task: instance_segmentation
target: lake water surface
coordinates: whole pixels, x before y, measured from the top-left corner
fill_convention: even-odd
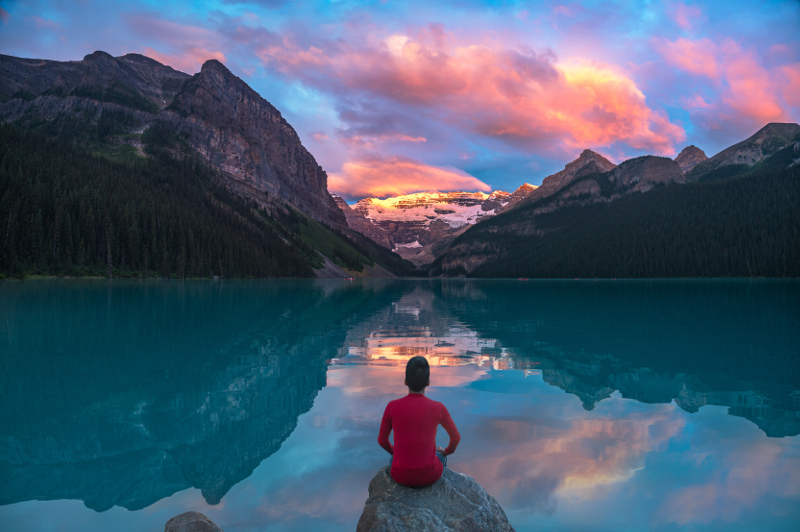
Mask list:
[[[375,439],[386,402],[404,395],[403,372],[406,359],[424,354],[433,366],[428,396],[447,405],[463,437],[448,466],[474,477],[500,502],[516,530],[742,530],[800,530],[800,281],[383,281],[97,281],[61,280],[0,283],[0,529],[8,531],[158,531],[171,516],[194,509],[207,515],[226,531],[354,530],[374,474],[389,461]]]

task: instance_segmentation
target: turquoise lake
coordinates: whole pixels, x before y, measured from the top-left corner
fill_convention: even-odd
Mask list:
[[[800,530],[800,282],[767,280],[561,281],[384,280],[166,281],[39,280],[0,283],[0,529],[6,531],[158,531],[174,515],[191,510],[203,512],[227,532],[249,531],[354,530],[367,496],[368,482],[390,457],[376,442],[385,403],[406,393],[402,375],[407,358],[424,354],[432,364],[429,397],[446,404],[463,438],[448,466],[473,476],[503,507],[516,530],[631,531],[661,530],[790,531]],[[437,443],[447,445],[442,429]]]

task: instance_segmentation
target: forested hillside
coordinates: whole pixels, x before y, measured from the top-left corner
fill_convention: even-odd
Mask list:
[[[273,216],[231,193],[218,181],[215,171],[193,157],[178,157],[165,150],[149,149],[148,157],[129,156],[112,158],[93,155],[79,145],[3,124],[0,131],[0,275],[19,277],[36,274],[142,277],[314,277],[313,268],[322,266],[323,258],[315,251],[323,241],[323,252],[338,265],[358,271],[374,263],[371,249],[329,229],[289,207]],[[387,252],[384,263],[405,273],[406,265]]]
[[[431,274],[464,275],[482,277],[583,278],[706,277],[800,277],[800,165],[785,168],[791,161],[790,147],[746,171],[737,167],[738,176],[726,179],[715,175],[715,181],[658,187],[644,194],[625,196],[612,203],[567,207],[543,213],[538,202],[482,222],[457,239],[452,245],[491,257],[469,272],[459,265],[469,259],[450,254],[434,263]]]

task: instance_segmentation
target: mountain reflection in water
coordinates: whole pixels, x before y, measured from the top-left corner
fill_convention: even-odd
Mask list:
[[[421,353],[434,364],[430,396],[447,404],[464,437],[452,467],[475,476],[504,506],[519,530],[534,516],[558,516],[558,527],[579,526],[586,515],[619,519],[610,500],[662,499],[659,505],[629,523],[632,530],[647,522],[673,526],[739,522],[763,506],[778,523],[797,523],[800,482],[797,437],[800,432],[800,283],[732,281],[529,282],[439,281],[98,282],[92,281],[6,283],[0,286],[0,392],[0,523],[5,505],[34,500],[78,499],[97,512],[118,506],[137,511],[170,496],[172,515],[192,497],[186,488],[200,489],[207,513],[227,530],[250,530],[244,523],[269,523],[287,531],[320,524],[311,517],[351,530],[365,500],[367,483],[387,457],[374,441],[385,402],[402,395],[405,360]],[[671,469],[693,478],[708,470],[702,482],[675,482],[683,488],[659,492],[658,484]],[[715,406],[727,407],[728,416],[719,416]]]

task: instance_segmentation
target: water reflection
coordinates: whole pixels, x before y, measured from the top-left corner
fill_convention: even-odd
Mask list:
[[[116,505],[131,509],[143,508],[186,487],[199,487],[208,503],[218,503],[232,486],[249,475],[262,460],[275,452],[295,427],[299,415],[310,408],[318,391],[325,385],[326,363],[343,341],[345,332],[341,327],[360,309],[369,313],[372,306],[388,304],[367,290],[330,290],[330,286],[291,283],[194,283],[178,284],[74,282],[53,287],[48,282],[3,286],[4,352],[2,359],[2,407],[0,411],[0,505],[32,499],[79,499],[98,512]]]
[[[21,283],[0,285],[0,477],[0,524],[11,519],[3,508],[19,512],[18,528],[55,529],[58,512],[20,501],[78,499],[99,512],[117,506],[148,511],[124,515],[132,530],[159,527],[171,516],[193,508],[204,512],[227,530],[353,529],[366,496],[368,482],[387,457],[374,441],[385,402],[404,394],[403,369],[406,359],[422,353],[435,365],[430,396],[447,404],[464,438],[451,466],[474,476],[503,504],[516,528],[670,529],[687,525],[726,528],[792,529],[800,519],[800,363],[800,283],[688,282],[569,283],[366,281],[361,283],[280,281],[231,283]],[[81,521],[81,530],[105,530],[115,509]]]

